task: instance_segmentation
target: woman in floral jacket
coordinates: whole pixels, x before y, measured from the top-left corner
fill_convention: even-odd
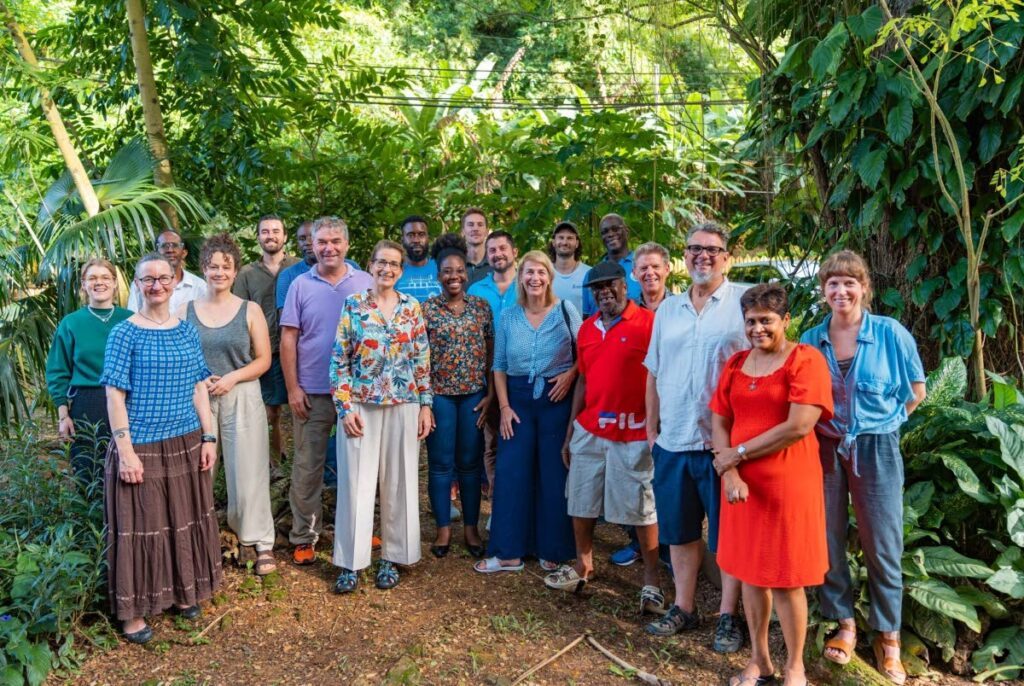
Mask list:
[[[404,250],[400,244],[384,240],[375,245],[369,264],[374,287],[347,298],[339,323],[330,368],[331,389],[345,435],[338,445],[338,501],[335,526],[334,563],[342,569],[333,589],[337,593],[349,593],[357,587],[358,571],[370,565],[376,486],[380,480],[381,559],[376,576],[376,587],[389,590],[399,583],[398,565],[412,565],[421,558],[418,501],[418,445],[433,429],[429,344],[420,305],[414,298],[396,291],[394,287],[402,272]]]

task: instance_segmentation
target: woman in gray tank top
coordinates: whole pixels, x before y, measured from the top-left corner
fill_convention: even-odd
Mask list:
[[[276,568],[272,550],[275,537],[269,490],[269,432],[258,378],[271,366],[271,349],[267,325],[259,305],[235,296],[231,291],[240,263],[240,250],[227,234],[210,237],[202,247],[200,261],[208,286],[206,294],[181,308],[178,314],[196,327],[211,376],[206,381],[215,430],[223,453],[228,499],[227,524],[236,534],[243,549],[240,561],[254,560],[256,574],[264,576]]]

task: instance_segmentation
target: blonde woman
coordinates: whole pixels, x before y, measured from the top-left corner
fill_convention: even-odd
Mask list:
[[[80,273],[81,291],[87,305],[62,319],[55,333],[48,356],[46,374],[48,389],[59,415],[59,435],[66,441],[71,441],[70,460],[74,476],[83,486],[96,482],[102,477],[102,459],[96,459],[96,441],[110,438],[105,389],[99,382],[103,370],[104,352],[109,334],[114,327],[132,315],[131,311],[114,305],[118,287],[115,267],[105,259],[93,258],[84,263]],[[96,432],[81,430],[93,424]]]
[[[547,572],[575,556],[574,537],[565,494],[567,470],[561,459],[561,446],[570,417],[571,392],[576,376],[575,340],[582,320],[573,304],[558,299],[553,293],[554,267],[546,254],[533,250],[523,257],[517,276],[517,303],[503,310],[496,334],[493,370],[500,415],[500,425],[489,555],[473,567],[481,573],[523,570],[523,557],[536,554]]]

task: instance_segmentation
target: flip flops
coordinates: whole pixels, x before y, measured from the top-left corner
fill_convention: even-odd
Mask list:
[[[521,571],[525,568],[521,560],[518,565],[502,565],[500,559],[496,557],[488,557],[474,564],[473,568],[477,573],[488,574],[504,572],[516,572]]]

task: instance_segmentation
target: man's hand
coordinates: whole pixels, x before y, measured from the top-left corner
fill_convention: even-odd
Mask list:
[[[343,418],[342,423],[346,436],[356,438],[363,436],[365,424],[358,412],[354,410]]]
[[[292,413],[300,420],[305,422],[308,418],[311,405],[304,391],[300,388],[296,388],[294,392],[288,392],[289,403]]]

